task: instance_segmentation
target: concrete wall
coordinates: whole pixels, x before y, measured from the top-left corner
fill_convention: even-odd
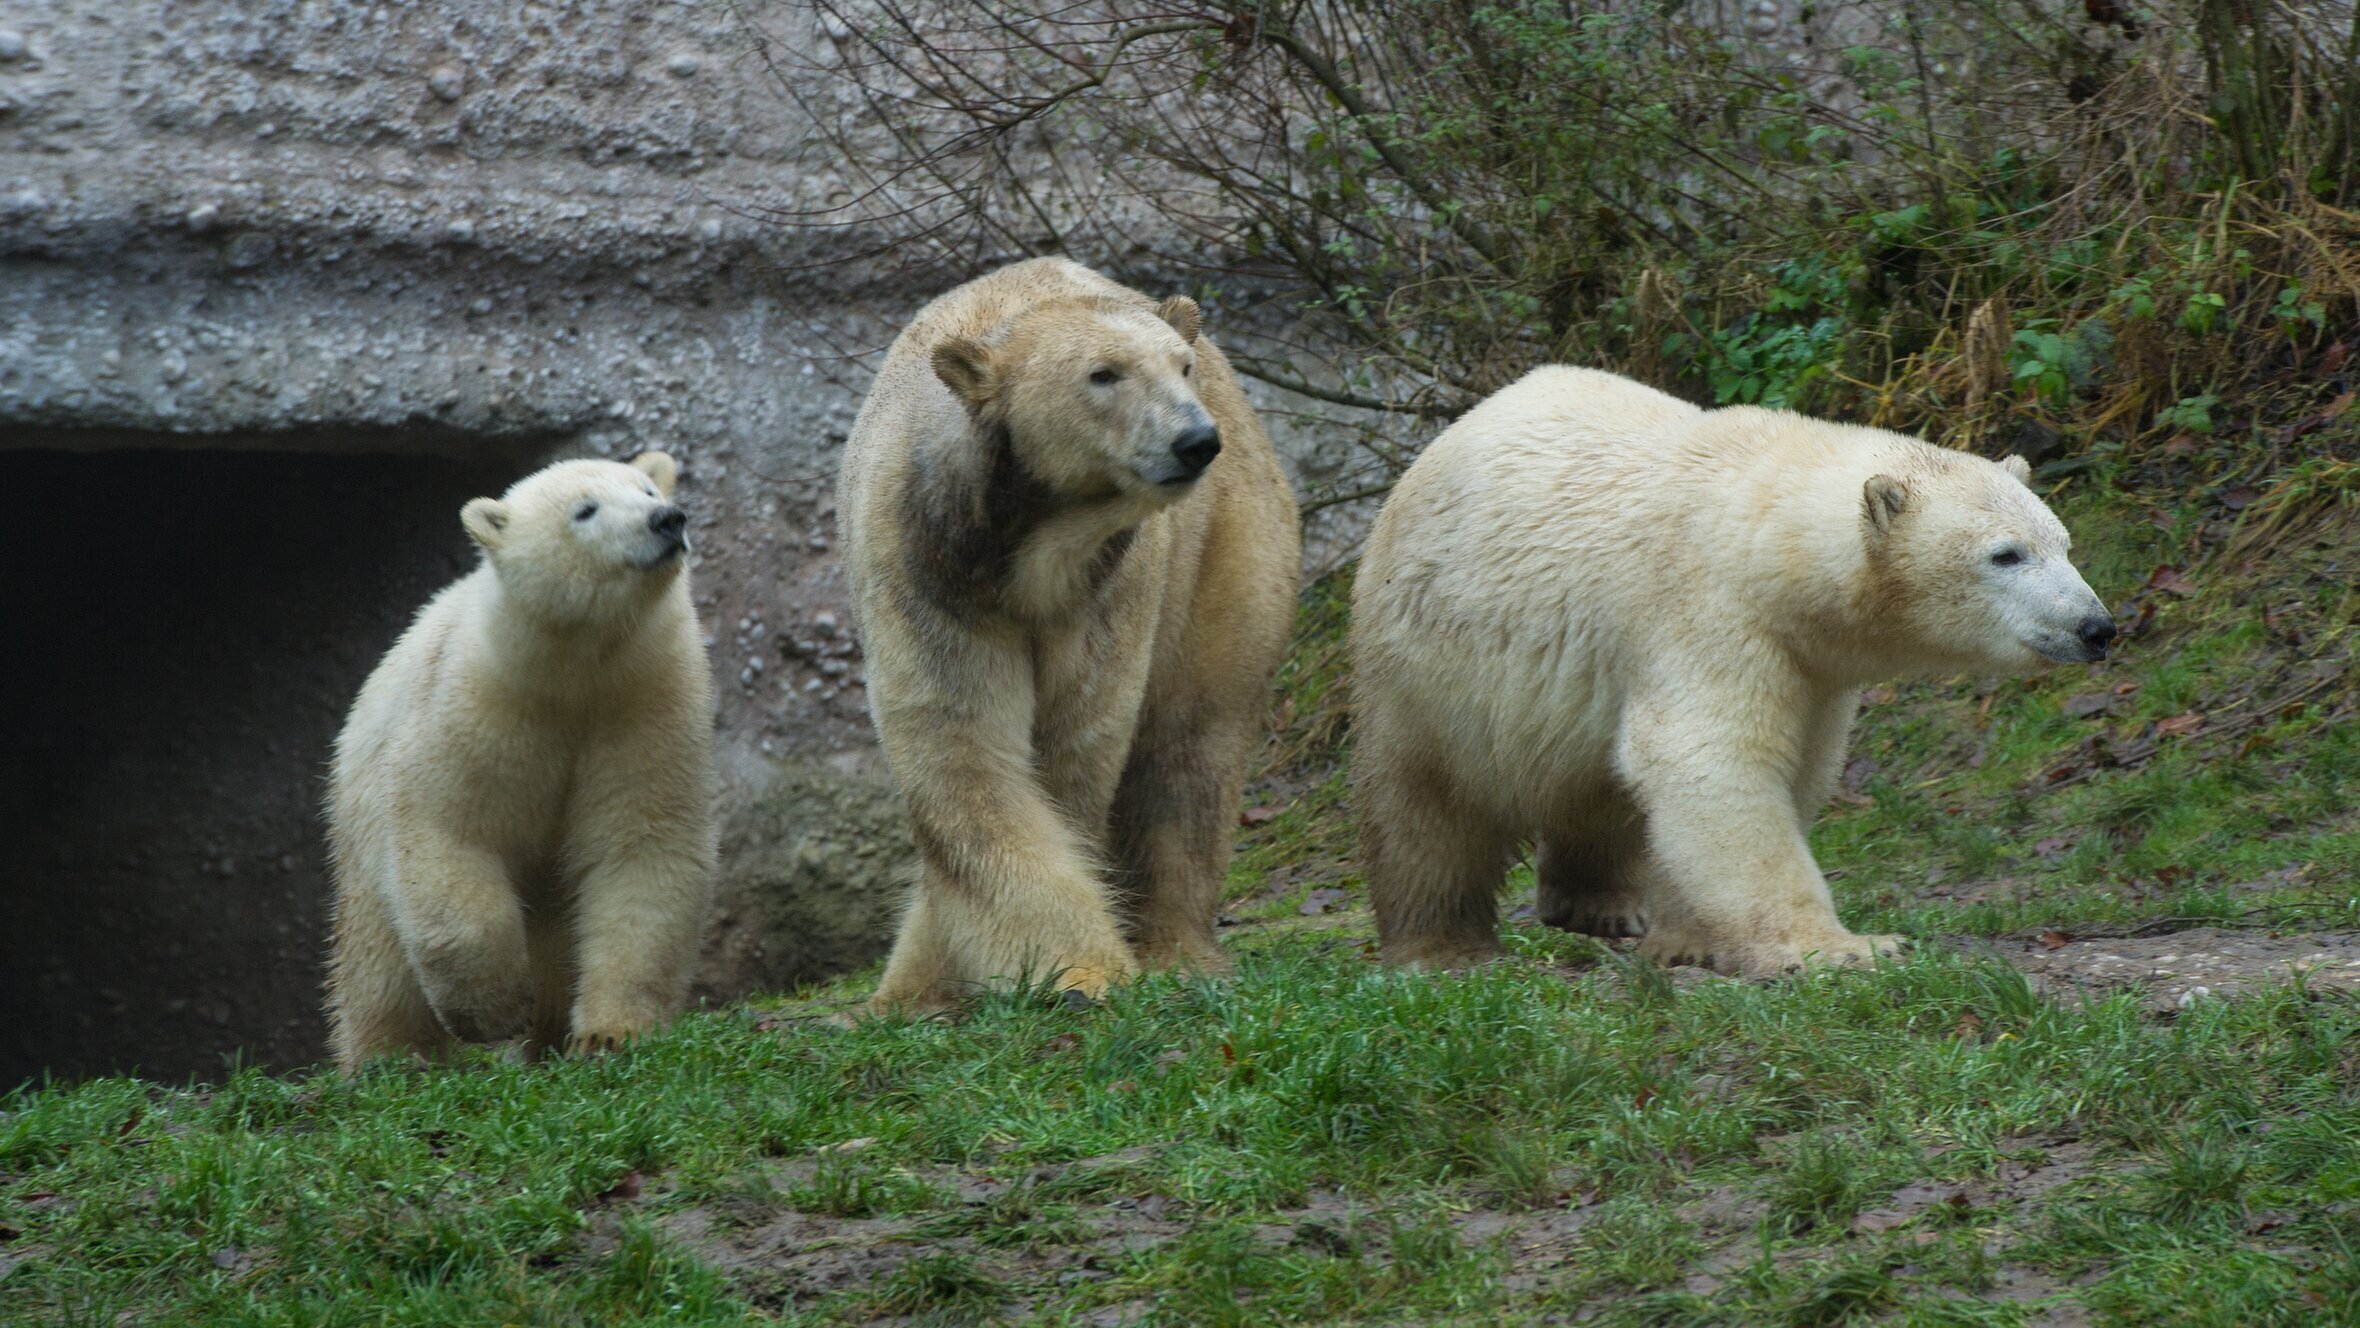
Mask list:
[[[666,448],[685,461],[700,604],[717,660],[730,864],[701,986],[716,998],[860,963],[882,943],[905,846],[866,731],[860,668],[831,546],[833,465],[867,375],[862,358],[927,291],[888,262],[830,264],[852,239],[777,227],[744,210],[840,195],[841,180],[810,156],[806,115],[753,60],[724,6],[597,0],[574,4],[166,3],[162,0],[0,0],[0,439],[41,510],[11,567],[34,588],[8,644],[6,928],[0,949],[0,1078],[135,1066],[164,1076],[217,1071],[226,1052],[277,1064],[314,1058],[326,886],[315,809],[328,742],[360,679],[424,597],[470,561],[456,508],[550,458]]]

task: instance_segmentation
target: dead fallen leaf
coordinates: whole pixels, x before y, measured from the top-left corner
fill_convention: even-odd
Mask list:
[[[2347,390],[2334,398],[2324,409],[2323,416],[2331,419],[2340,416],[2350,410],[2356,400],[2356,393]]]
[[[820,1146],[816,1151],[822,1153],[847,1153],[861,1151],[877,1143],[876,1137],[862,1136]]]
[[[2072,941],[2070,935],[2061,931],[2051,929],[2040,932],[2037,939],[2045,949],[2054,950],[2062,948]]]
[[[2249,485],[2237,485],[2221,493],[2220,498],[2222,505],[2231,511],[2241,511],[2258,499],[2260,495],[2259,491]]]
[[[2179,433],[2168,440],[2161,449],[2164,455],[2174,457],[2186,455],[2196,450],[2197,444],[2193,436],[2186,433]]]
[[[1338,888],[1320,887],[1308,892],[1298,911],[1304,916],[1318,916],[1344,906],[1349,900],[1348,892]]]
[[[1264,805],[1258,805],[1246,809],[1239,817],[1240,826],[1253,827],[1263,825],[1276,818],[1279,809]]]
[[[2071,850],[2075,842],[2072,838],[2061,836],[2049,836],[2037,841],[2033,847],[2034,853],[2041,858],[2050,859],[2061,857]]]
[[[1050,1039],[1044,1044],[1042,1050],[1043,1054],[1055,1054],[1073,1051],[1081,1045],[1082,1039],[1078,1033],[1064,1032]]]
[[[2320,356],[2317,366],[2318,372],[2324,375],[2336,374],[2343,366],[2349,354],[2350,348],[2346,342],[2338,340],[2324,349]]]
[[[226,1270],[234,1268],[239,1260],[239,1251],[234,1247],[225,1247],[214,1251],[209,1256],[210,1261],[216,1268]]]
[[[1863,692],[1861,698],[1864,703],[1880,705],[1892,702],[1896,696],[1894,689],[1888,686],[1879,685],[1870,687]]]
[[[636,1169],[626,1173],[612,1186],[600,1193],[597,1197],[600,1202],[626,1202],[638,1199],[641,1195],[645,1179],[644,1174]]]
[[[2115,698],[2112,693],[2101,691],[2070,696],[2062,703],[2061,710],[2064,716],[2070,718],[2086,718],[2102,714],[2109,708]]]
[[[2173,566],[2167,565],[2155,568],[2146,582],[2149,588],[2184,596],[2194,596],[2197,592],[2195,585],[2185,577],[2179,569]]]
[[[1121,1079],[1110,1082],[1106,1087],[1107,1092],[1114,1095],[1128,1095],[1136,1093],[1138,1089],[1136,1081],[1129,1079]]]
[[[2201,712],[2189,712],[2158,721],[2155,727],[2158,737],[2188,737],[2200,732],[2206,723],[2206,716]]]

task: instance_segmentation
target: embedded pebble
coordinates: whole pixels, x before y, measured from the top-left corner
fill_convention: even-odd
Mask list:
[[[201,235],[206,234],[216,229],[220,214],[218,206],[211,203],[205,203],[192,208],[186,215],[186,224],[192,233]]]
[[[699,224],[698,230],[701,237],[707,241],[714,241],[719,239],[723,232],[722,223],[717,219],[709,218]]]
[[[454,64],[445,64],[435,67],[429,74],[427,80],[430,89],[436,97],[446,102],[456,101],[464,93],[466,80],[464,68]]]
[[[2210,987],[2199,985],[2191,988],[2179,998],[2178,1003],[2179,1008],[2184,1010],[2192,1008],[2198,1001],[2210,995]]]
[[[830,611],[823,611],[814,616],[812,621],[815,631],[823,635],[834,635],[838,629],[839,623],[835,614]]]
[[[693,51],[682,51],[673,54],[667,62],[666,67],[673,75],[684,78],[695,75],[701,68],[701,58]]]
[[[0,62],[12,62],[24,58],[28,53],[28,45],[24,35],[14,30],[0,29]]]
[[[473,221],[463,218],[450,221],[445,228],[446,236],[453,241],[464,242],[472,240],[475,234],[475,227]]]

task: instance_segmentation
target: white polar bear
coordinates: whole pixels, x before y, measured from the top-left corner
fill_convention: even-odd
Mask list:
[[[1387,957],[1416,967],[1453,967],[1497,954],[1495,891],[1515,845],[1536,839],[1544,920],[1604,935],[1641,935],[1644,955],[1751,974],[1892,952],[1899,937],[1855,935],[1840,925],[1805,834],[1840,773],[1860,688],[1891,675],[2031,671],[2044,663],[2103,659],[2115,627],[2068,559],[2068,532],[2028,488],[2021,458],[1998,464],[1898,435],[1751,407],[1706,412],[1614,374],[1546,366],[1487,399],[1432,443],[1393,490],[1374,527],[1354,587],[1356,780],[1362,859]]]
[[[534,1052],[562,1043],[602,1050],[660,1025],[685,999],[714,872],[711,677],[683,565],[686,515],[670,500],[677,469],[665,453],[647,452],[631,462],[562,461],[519,481],[501,499],[477,498],[463,508],[462,525],[485,552],[482,565],[431,600],[365,683],[338,742],[327,809],[336,898],[328,997],[332,1052],[345,1069],[387,1052],[526,1035]]]

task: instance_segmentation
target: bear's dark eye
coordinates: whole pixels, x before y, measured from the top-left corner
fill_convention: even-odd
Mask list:
[[[1105,386],[1111,385],[1118,381],[1121,375],[1118,370],[1111,367],[1102,367],[1090,373],[1090,380],[1094,385]]]
[[[1992,555],[1990,560],[1993,565],[2000,567],[2011,567],[2017,565],[2023,561],[2023,555],[2019,550],[2011,549],[2004,549]]]
[[[1182,367],[1182,374],[1184,378],[1188,377],[1192,374],[1193,363],[1184,363]]]
[[[599,504],[594,501],[588,501],[580,505],[573,513],[573,519],[578,522],[588,520],[597,514]]]

